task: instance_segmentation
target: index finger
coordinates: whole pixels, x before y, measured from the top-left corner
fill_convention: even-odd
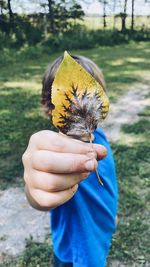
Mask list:
[[[73,138],[69,138],[66,136],[59,133],[56,133],[52,131],[46,130],[36,133],[30,138],[34,141],[32,143],[30,139],[30,141],[29,146],[35,148],[39,150],[47,150],[55,152],[65,153],[82,154],[87,154],[96,151],[97,154],[99,159],[104,157],[107,153],[106,149],[104,146],[100,145],[94,145],[89,143],[85,143],[82,141],[78,141],[78,142],[74,139]]]

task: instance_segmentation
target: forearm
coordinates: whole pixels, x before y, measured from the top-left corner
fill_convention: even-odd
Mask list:
[[[25,191],[26,197],[30,205],[34,208],[40,211],[48,211],[51,209],[49,208],[40,206],[32,197],[28,189],[27,185],[25,185]]]

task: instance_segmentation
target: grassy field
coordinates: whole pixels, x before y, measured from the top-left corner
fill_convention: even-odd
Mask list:
[[[83,21],[81,24],[85,25],[88,29],[93,30],[103,29],[103,18],[101,17],[85,17]],[[145,28],[149,27],[150,23],[150,17],[142,16],[138,16],[136,17],[135,18],[135,27],[136,29],[140,29],[144,27]],[[107,28],[109,29],[113,29],[114,25],[114,18],[112,17],[106,17]],[[120,18],[116,18],[115,21],[115,28],[119,30],[121,30],[121,20]],[[131,25],[131,17],[127,17],[126,24],[127,28],[130,29]]]
[[[0,188],[5,189],[11,186],[23,186],[22,175],[23,170],[21,162],[21,156],[26,147],[30,135],[35,132],[42,129],[51,129],[52,127],[49,121],[43,116],[40,105],[41,83],[43,74],[48,64],[56,57],[61,54],[49,54],[40,49],[35,50],[30,48],[30,50],[14,51],[6,51],[0,58],[1,69],[0,74],[0,117],[1,121],[0,134],[0,145],[1,149],[0,154],[1,158],[0,165]],[[131,263],[143,264],[147,261],[150,261],[150,250],[148,220],[150,198],[148,192],[150,167],[149,142],[149,120],[150,110],[146,109],[141,115],[140,121],[132,126],[125,125],[122,130],[123,134],[133,140],[129,145],[122,143],[114,144],[113,148],[116,160],[119,183],[120,198],[119,211],[119,221],[118,230],[114,237],[110,257],[110,259],[116,259],[129,262],[129,267]],[[126,92],[134,83],[143,81],[143,77],[148,74],[149,66],[147,60],[149,57],[150,48],[149,43],[132,43],[128,45],[123,45],[112,47],[101,47],[94,49],[75,52],[89,57],[95,61],[102,69],[106,78],[108,92],[111,102],[115,102],[119,96]],[[21,267],[36,267],[34,266],[47,267],[51,252],[49,250],[49,239],[43,244],[38,244],[31,240],[27,244],[27,248],[24,254],[18,259],[8,259],[0,266]]]

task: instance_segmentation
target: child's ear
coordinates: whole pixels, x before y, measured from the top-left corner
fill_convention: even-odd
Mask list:
[[[51,121],[52,118],[52,111],[55,107],[51,102],[48,106],[46,102],[43,106],[42,104],[43,109],[42,107],[44,113],[45,113]]]
[[[47,114],[50,119],[52,118],[52,110],[49,110]]]

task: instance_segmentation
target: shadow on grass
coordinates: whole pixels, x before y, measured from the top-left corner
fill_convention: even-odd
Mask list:
[[[35,132],[39,131],[43,129],[52,129],[50,122],[43,116],[40,106],[40,96],[33,92],[27,92],[19,88],[5,88],[1,91],[0,104],[1,108],[0,115],[1,121],[0,134],[1,138],[0,143],[1,150],[0,151],[1,160],[0,163],[0,170],[1,188],[10,185],[9,183],[15,182],[16,177],[21,176],[23,170],[21,161],[21,157],[27,145],[30,136]]]
[[[130,89],[131,85],[137,82],[142,82],[142,75],[149,71],[149,65],[148,58],[150,57],[150,53],[149,42],[142,43],[135,44],[137,43],[132,43],[128,45],[123,45],[112,47],[114,48],[108,47],[100,47],[93,49],[84,51],[80,51],[83,55],[91,58],[101,68],[103,72],[105,77],[108,90],[108,94],[111,101],[116,101],[121,94],[125,93],[127,89]]]

